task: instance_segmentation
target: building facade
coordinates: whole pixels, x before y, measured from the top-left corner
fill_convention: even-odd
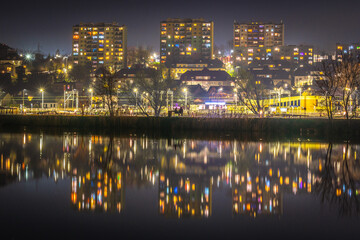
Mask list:
[[[343,60],[344,56],[349,56],[358,59],[360,59],[360,43],[349,44],[337,43],[336,46],[336,54],[335,56],[337,61],[341,62]]]
[[[246,47],[238,48],[235,54],[235,61],[242,63],[249,64],[255,61],[280,60],[284,60],[292,63],[299,64],[308,64],[312,65],[314,62],[314,50],[313,46],[309,45],[288,45],[286,46],[260,47]]]
[[[201,18],[199,19],[168,19],[160,23],[160,59],[161,63],[172,63],[192,61],[197,60],[212,59],[213,53],[213,40],[214,26],[213,22],[205,20]]]
[[[188,71],[201,71],[205,68],[206,68],[212,71],[225,71],[225,67],[223,63],[220,60],[216,59],[210,59],[212,60],[207,60],[201,61],[203,60],[192,62],[180,63],[170,64],[168,65],[171,70],[171,72],[176,80],[180,80],[181,76]]]
[[[114,22],[115,23],[83,23],[73,26],[73,31],[72,54],[74,64],[85,64],[90,63],[94,70],[102,66],[109,67],[114,70],[118,70],[126,66],[127,50],[127,29],[125,25],[120,26],[119,24]]]
[[[282,22],[278,23],[264,23],[258,22],[244,23],[240,23],[234,22],[234,51],[238,48],[245,47],[263,47],[284,46],[284,25]]]
[[[188,85],[200,85],[204,90],[208,90],[211,86],[233,86],[235,85],[233,80],[229,74],[225,71],[212,71],[206,68],[205,68],[201,71],[188,71],[182,75],[180,79],[183,84]]]

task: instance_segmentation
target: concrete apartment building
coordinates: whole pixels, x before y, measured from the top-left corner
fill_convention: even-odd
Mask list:
[[[119,24],[114,22],[115,23],[83,23],[73,26],[73,31],[72,54],[74,64],[82,64],[91,63],[91,65],[94,70],[102,66],[110,67],[113,70],[118,70],[123,68],[126,66],[127,50],[127,29],[125,25],[120,26]]]
[[[282,22],[278,23],[264,23],[258,22],[244,23],[240,23],[234,22],[234,51],[238,48],[245,47],[263,47],[284,46],[284,25]]]
[[[213,52],[214,44],[213,40],[214,32],[214,26],[213,22],[202,19],[184,19],[170,18],[160,23],[160,59],[161,63],[173,64],[174,63],[211,59],[213,58]]]

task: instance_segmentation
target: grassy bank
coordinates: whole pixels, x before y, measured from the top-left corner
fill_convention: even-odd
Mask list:
[[[153,117],[136,117],[124,116],[112,118],[101,116],[73,116],[51,115],[0,115],[0,127],[1,131],[5,131],[9,129],[48,129],[69,130],[85,132],[118,132],[146,133],[157,134],[164,137],[171,136],[204,136],[209,135],[215,136],[219,135],[226,136],[242,136],[246,138],[256,139],[260,138],[269,139],[305,138],[327,140],[338,139],[360,141],[360,120],[348,120],[338,119],[331,122],[326,119],[291,119],[269,118],[213,118],[163,117],[159,118]]]

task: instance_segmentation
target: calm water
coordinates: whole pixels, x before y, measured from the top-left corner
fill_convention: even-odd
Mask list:
[[[98,238],[103,239],[113,237],[129,239],[140,238],[155,238],[168,239],[179,238],[200,239],[217,237],[222,239],[251,237],[304,238],[323,238],[356,237],[360,234],[359,206],[360,178],[359,145],[304,141],[284,142],[272,142],[211,141],[191,139],[152,139],[134,136],[122,138],[94,135],[81,135],[71,132],[60,135],[20,133],[12,134],[0,134],[0,230],[2,239],[23,239],[29,236],[48,239],[57,238]]]

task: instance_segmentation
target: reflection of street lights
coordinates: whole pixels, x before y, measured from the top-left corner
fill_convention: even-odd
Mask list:
[[[185,109],[187,106],[187,88],[184,88],[183,90],[185,94]]]
[[[91,96],[90,103],[90,110],[92,110],[92,104],[93,94],[93,90],[91,87],[89,90]]]
[[[43,104],[44,106],[44,89],[41,88],[40,91],[42,95],[42,104],[41,108],[43,109],[44,108]]]

